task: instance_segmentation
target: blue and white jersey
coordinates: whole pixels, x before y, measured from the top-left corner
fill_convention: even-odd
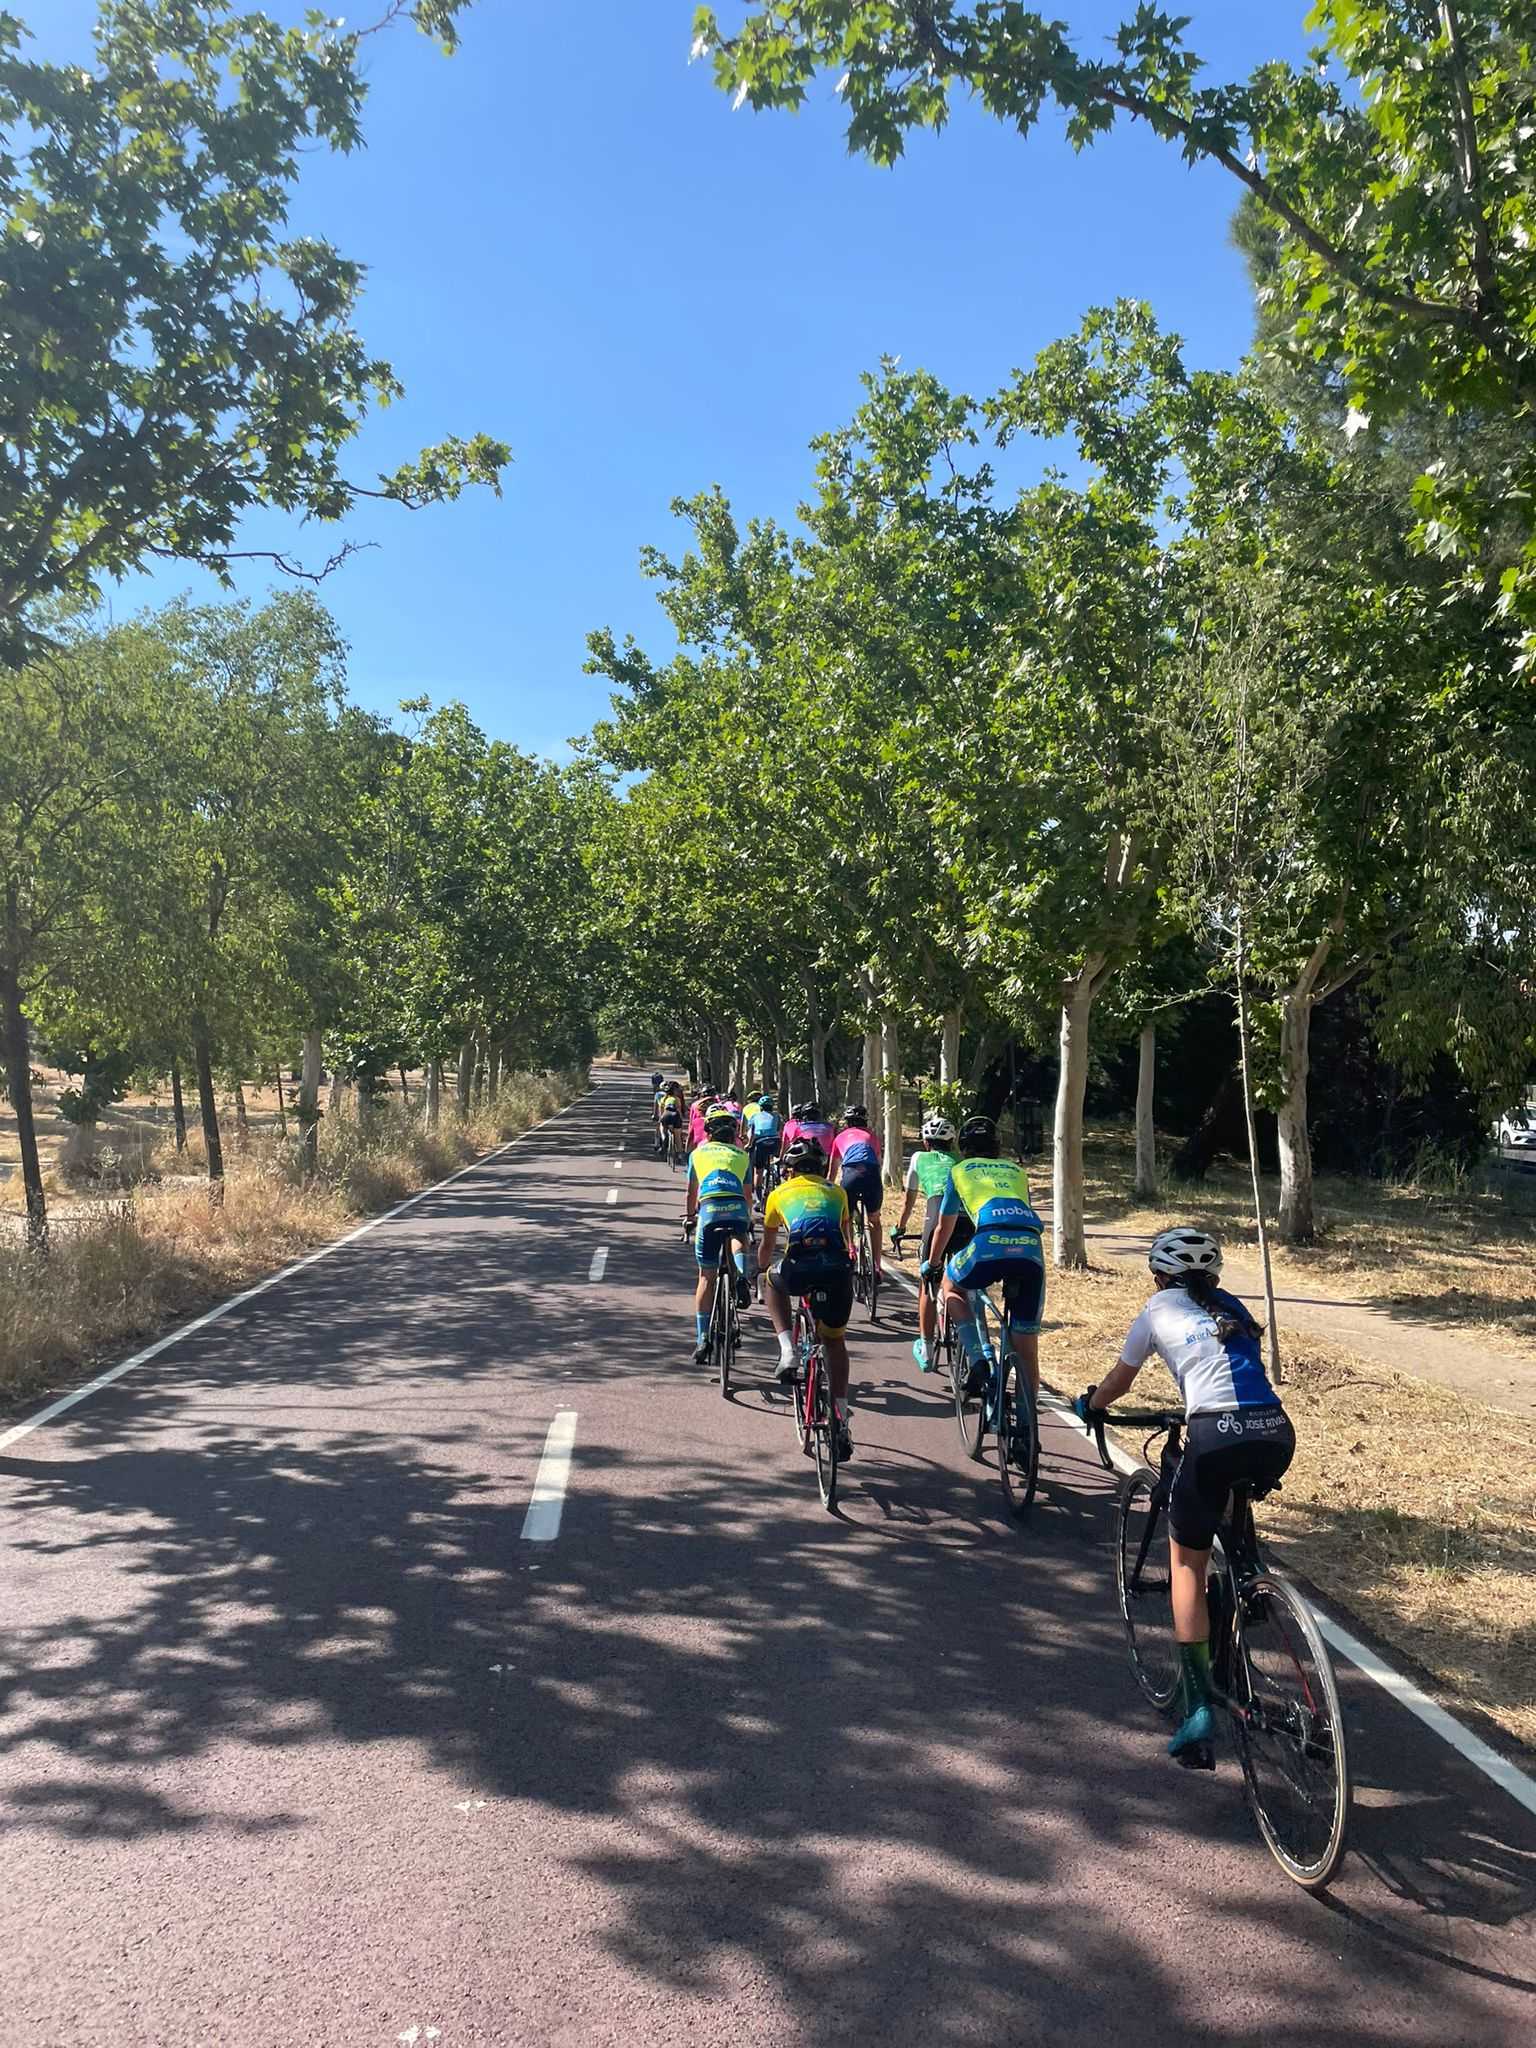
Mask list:
[[[1225,1340],[1219,1335],[1215,1317],[1179,1286],[1154,1293],[1134,1322],[1121,1349],[1121,1362],[1138,1371],[1156,1350],[1180,1388],[1187,1417],[1206,1412],[1277,1404],[1278,1399],[1264,1371],[1258,1340],[1241,1329]],[[1224,1311],[1242,1317],[1243,1304],[1218,1290],[1214,1298]]]

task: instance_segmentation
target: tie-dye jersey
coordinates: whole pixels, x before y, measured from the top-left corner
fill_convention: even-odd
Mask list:
[[[800,1122],[792,1118],[785,1122],[781,1146],[784,1150],[797,1138],[812,1140],[820,1144],[824,1152],[830,1153],[834,1137],[833,1127],[830,1123],[815,1121]]]
[[[805,1259],[847,1254],[843,1236],[848,1214],[847,1198],[842,1189],[814,1175],[796,1175],[780,1183],[769,1196],[764,1215],[764,1230],[783,1229],[787,1236],[785,1256],[795,1255]]]
[[[834,1171],[881,1172],[881,1154],[879,1145],[872,1132],[862,1127],[849,1127],[839,1132],[833,1142],[831,1156]]]

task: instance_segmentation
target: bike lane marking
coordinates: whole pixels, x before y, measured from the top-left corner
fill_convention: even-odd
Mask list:
[[[604,1246],[597,1249],[593,1254],[589,1270],[589,1281],[602,1280],[608,1257],[608,1248]]]
[[[607,1192],[605,1199],[607,1205],[616,1205],[618,1198],[618,1191],[617,1187],[612,1187]]]
[[[559,1534],[570,1473],[571,1456],[576,1434],[577,1412],[571,1408],[557,1411],[548,1431],[521,1532],[521,1539],[530,1542],[552,1542]]]
[[[1517,1764],[1500,1753],[1309,1599],[1319,1627],[1329,1645],[1528,1812],[1536,1816],[1536,1781]],[[1064,1400],[1042,1391],[1040,1406],[1096,1447],[1096,1440]],[[1117,1470],[1128,1475],[1144,1463],[1106,1437],[1106,1447]],[[904,1274],[891,1274],[915,1299],[920,1291]]]

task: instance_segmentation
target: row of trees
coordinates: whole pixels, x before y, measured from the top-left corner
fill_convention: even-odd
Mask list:
[[[677,503],[691,540],[681,557],[646,556],[681,651],[665,662],[596,634],[592,664],[617,684],[616,715],[593,739],[601,757],[639,780],[617,816],[602,885],[643,943],[628,965],[643,1013],[720,1040],[748,1036],[801,1061],[821,1093],[833,1033],[862,1037],[865,1082],[895,1080],[913,1034],[936,1046],[941,1082],[981,1081],[1002,1044],[1058,1042],[1053,1222],[1058,1260],[1083,1261],[1082,1112],[1096,1015],[1123,1037],[1215,981],[1243,998],[1253,1072],[1279,1113],[1282,1230],[1302,1239],[1314,1230],[1308,1121],[1309,1025],[1317,1004],[1367,977],[1378,1034],[1409,1069],[1448,1048],[1492,1103],[1514,1091],[1526,1065],[1536,839],[1527,801],[1536,742],[1517,662],[1518,630],[1410,541],[1414,515],[1387,454],[1285,408],[1261,372],[1193,372],[1144,306],[1104,308],[981,404],[886,363],[850,426],[823,438],[799,531],[738,519],[717,491]],[[1072,445],[1076,464],[1018,492],[1000,486],[987,447],[1023,436]]]
[[[5,893],[0,933],[3,1056],[17,1115],[31,1232],[41,1238],[47,1215],[31,1107],[32,1047],[68,1048],[74,1065],[118,1063],[194,1075],[210,1176],[224,1173],[214,1074],[276,1072],[303,1054],[299,1110],[305,1145],[314,1148],[322,1058],[367,1092],[400,1063],[426,1069],[429,1119],[437,1116],[444,1060],[455,1060],[461,1108],[477,1066],[559,1064],[590,1055],[593,927],[584,850],[609,792],[591,770],[560,770],[482,735],[460,706],[406,705],[410,728],[401,732],[346,699],[343,646],[316,598],[291,592],[261,606],[177,607],[112,630],[65,628],[10,680],[0,794]]]

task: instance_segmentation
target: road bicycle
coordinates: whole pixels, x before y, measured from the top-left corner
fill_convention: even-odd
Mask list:
[[[967,1363],[941,1288],[938,1304],[937,1348],[950,1377],[959,1434],[971,1460],[980,1460],[988,1431],[994,1436],[999,1480],[1007,1512],[1017,1520],[1028,1512],[1037,1489],[1040,1451],[1037,1407],[1026,1370],[1013,1352],[1006,1323],[983,1288],[966,1290],[980,1336],[987,1380],[978,1392],[967,1391]]]
[[[1232,1492],[1228,1522],[1213,1548],[1208,1587],[1214,1701],[1229,1717],[1248,1803],[1262,1838],[1286,1874],[1309,1891],[1326,1887],[1343,1857],[1351,1796],[1346,1737],[1335,1676],[1316,1618],[1293,1582],[1262,1560],[1251,1505],[1271,1488],[1238,1486]],[[1113,1413],[1108,1420],[1151,1431],[1143,1446],[1144,1463],[1122,1479],[1116,1513],[1117,1594],[1136,1680],[1152,1705],[1167,1713],[1178,1691],[1180,1668],[1172,1618],[1169,1556],[1163,1524],[1183,1448],[1183,1414],[1161,1411]],[[1100,1460],[1112,1468],[1103,1419],[1091,1417]],[[1165,1440],[1154,1472],[1150,1452],[1160,1436]]]
[[[814,1313],[808,1301],[798,1300],[792,1323],[792,1336],[799,1364],[793,1387],[796,1426],[802,1454],[814,1455],[821,1501],[830,1513],[835,1510],[839,1464],[839,1434],[823,1339],[818,1336]]]
[[[671,1166],[675,1171],[685,1165],[687,1157],[686,1134],[681,1123],[667,1126],[666,1155]]]
[[[854,1241],[854,1275],[856,1300],[867,1307],[871,1321],[877,1318],[881,1274],[875,1266],[869,1217],[863,1201],[855,1195],[851,1200]]]

